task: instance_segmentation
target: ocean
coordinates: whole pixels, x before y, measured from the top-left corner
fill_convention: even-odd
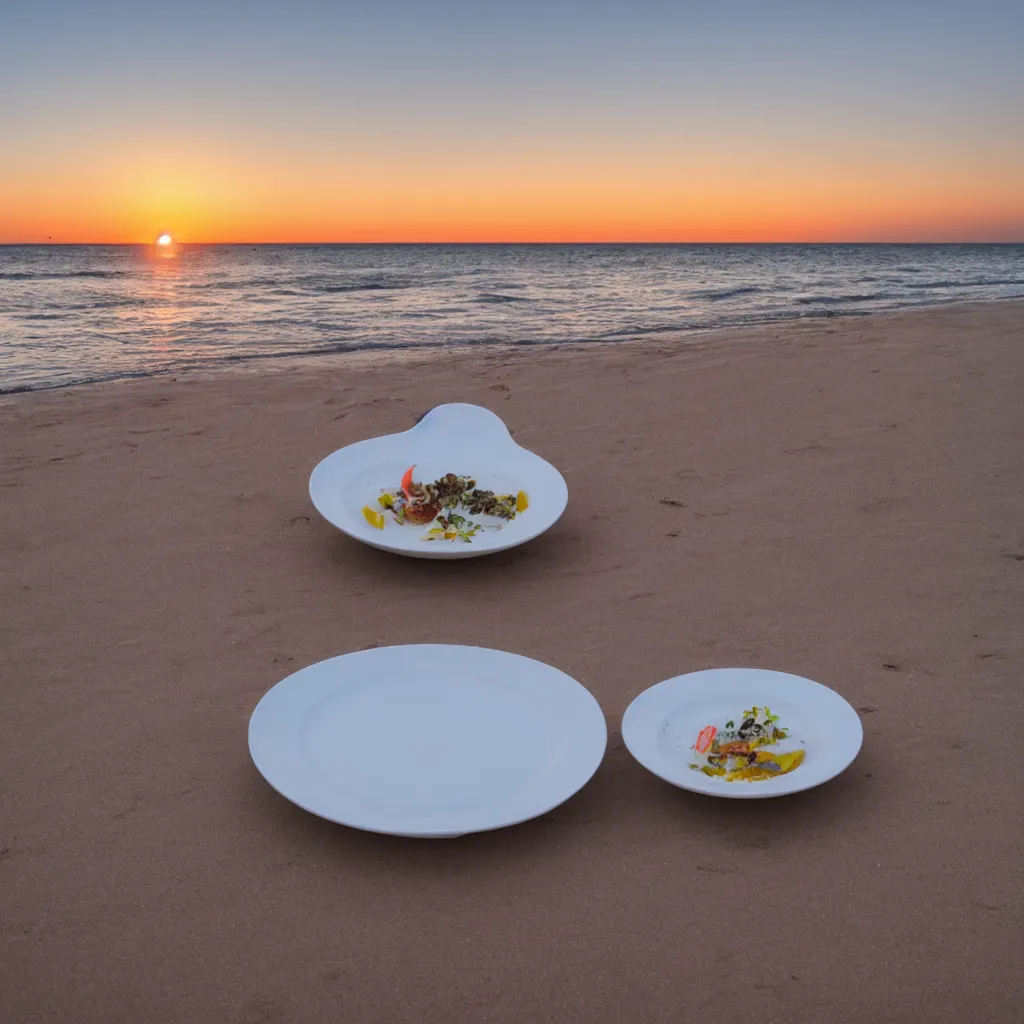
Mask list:
[[[183,245],[165,255],[145,246],[0,246],[0,393],[156,374],[222,362],[382,349],[499,344],[610,343],[680,331],[680,345],[695,331],[799,318],[870,314],[917,306],[1024,296],[1024,245]]]

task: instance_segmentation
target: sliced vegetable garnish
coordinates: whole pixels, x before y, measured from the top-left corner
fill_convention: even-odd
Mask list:
[[[400,486],[402,491],[411,502],[413,499],[410,490],[412,483],[412,475],[415,468],[415,463],[414,465],[409,467],[409,468],[402,477]]]
[[[693,748],[699,753],[706,753],[711,747],[713,741],[717,733],[717,727],[710,725],[700,731],[696,742]]]
[[[446,516],[439,516],[437,520],[438,526],[433,527],[425,533],[422,539],[426,541],[441,539],[453,541],[460,538],[469,544],[473,536],[484,528],[460,515],[452,513]]]
[[[368,506],[364,506],[362,511],[365,519],[371,526],[377,529],[383,530],[385,526],[385,518],[382,512],[377,511]]]

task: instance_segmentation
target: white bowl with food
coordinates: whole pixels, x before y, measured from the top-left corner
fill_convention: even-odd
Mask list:
[[[560,518],[568,502],[567,485],[558,470],[538,455],[516,444],[501,418],[484,408],[460,402],[434,407],[410,430],[357,442],[329,454],[312,471],[309,487],[311,500],[319,513],[343,533],[373,547],[410,557],[442,559],[470,558],[516,547],[542,534]]]
[[[673,677],[651,687],[637,696],[628,707],[622,721],[622,739],[633,757],[652,773],[678,787],[716,797],[742,799],[779,797],[812,788],[835,778],[855,760],[863,741],[863,729],[857,712],[842,696],[821,683],[784,672],[745,668],[710,669]]]

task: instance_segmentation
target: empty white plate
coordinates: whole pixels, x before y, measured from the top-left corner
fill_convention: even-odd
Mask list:
[[[373,547],[413,557],[443,559],[468,558],[511,548],[533,539],[551,527],[563,513],[569,496],[562,474],[542,458],[516,444],[500,417],[482,407],[458,403],[436,406],[414,427],[402,433],[381,436],[351,444],[324,458],[312,471],[309,487],[312,502],[323,517],[346,534]],[[371,526],[363,516],[364,505],[376,510],[381,489],[397,489],[407,467],[416,464],[415,481],[431,482],[450,472],[475,478],[479,487],[501,493],[527,492],[529,507],[501,529],[478,534],[469,541],[423,540],[424,528],[398,524],[386,513],[384,530]]]
[[[477,647],[438,645],[408,645],[360,651],[316,663],[282,680],[265,694],[250,716],[249,749],[257,769],[277,792],[311,813],[354,828],[394,835],[441,838],[506,827],[541,815],[567,800],[587,783],[603,759],[607,738],[605,718],[594,697],[580,683],[553,667],[519,655]]]
[[[717,797],[749,799],[782,796],[815,787],[839,775],[857,756],[863,740],[862,724],[854,708],[836,692],[812,680],[781,672],[753,669],[716,669],[681,675],[656,684],[636,697],[626,710],[622,724],[623,740],[634,758],[654,774],[679,787]],[[711,725],[721,730],[730,723],[739,724],[743,711],[768,706],[788,733],[787,739],[766,750],[784,752],[803,749],[804,761],[785,775],[753,781],[729,781],[719,776],[710,776],[690,766],[703,763],[693,749],[702,729]]]

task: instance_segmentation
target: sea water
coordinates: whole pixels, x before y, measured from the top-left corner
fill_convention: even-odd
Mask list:
[[[18,391],[163,372],[226,361],[383,349],[503,344],[613,343],[647,336],[676,335],[679,345],[706,329],[800,318],[871,314],[914,306],[1024,296],[1024,245],[598,245],[181,245],[164,252],[147,246],[0,246],[0,391]]]

